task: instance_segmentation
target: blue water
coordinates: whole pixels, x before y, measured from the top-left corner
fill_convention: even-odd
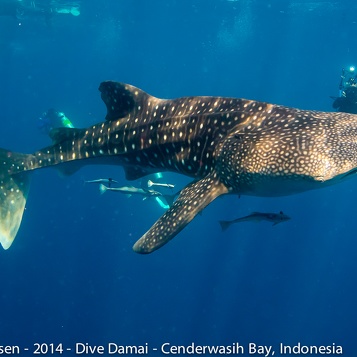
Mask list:
[[[127,184],[121,167],[94,167],[87,167],[68,177],[62,177],[54,170],[40,170],[32,175],[32,184],[21,228],[11,248],[0,253],[0,345],[17,345],[30,347],[37,342],[60,343],[72,348],[76,342],[104,345],[110,342],[127,345],[148,344],[159,349],[162,343],[223,345],[256,343],[278,347],[279,343],[315,345],[342,345],[345,356],[355,356],[357,313],[355,308],[357,288],[356,194],[355,179],[323,190],[283,198],[227,197],[215,201],[171,242],[151,255],[142,256],[132,252],[131,247],[164,211],[154,201],[108,193],[100,196],[98,186],[82,184],[84,180],[113,176],[123,185]],[[243,97],[307,109],[332,110],[330,96],[337,95],[341,68],[357,63],[356,32],[356,5],[346,0],[343,4],[323,1],[294,3],[288,0],[224,1],[149,1],[87,0],[81,4],[81,16],[57,15],[47,25],[41,17],[19,20],[0,16],[0,146],[14,151],[31,152],[51,142],[37,130],[36,121],[42,112],[52,107],[64,111],[77,127],[84,127],[103,120],[106,112],[97,89],[101,81],[109,79],[133,84],[158,97],[169,98],[192,95],[210,95]],[[236,224],[222,234],[218,219],[233,219],[253,211],[276,212],[281,210],[292,217],[290,221],[273,227],[268,222]],[[190,180],[179,175],[167,174],[164,179],[181,187]]]

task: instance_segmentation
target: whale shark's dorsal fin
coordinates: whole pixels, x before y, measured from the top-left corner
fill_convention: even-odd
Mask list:
[[[133,248],[135,252],[143,254],[150,253],[164,245],[183,229],[190,221],[218,196],[228,193],[227,187],[217,179],[215,172],[202,179],[190,184],[182,190],[178,198],[172,206],[159,219],[135,244]]]
[[[101,97],[106,105],[107,109],[106,121],[116,120],[122,118],[135,111],[140,110],[140,106],[149,101],[150,98],[157,101],[159,99],[150,95],[144,91],[136,87],[118,82],[108,81],[100,83],[99,90],[101,93]]]

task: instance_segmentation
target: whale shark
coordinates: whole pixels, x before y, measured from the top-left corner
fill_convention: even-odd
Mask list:
[[[288,195],[332,185],[357,173],[357,115],[303,110],[257,101],[238,98],[195,96],[161,100],[132,85],[111,81],[100,83],[99,90],[107,109],[105,121],[83,129],[73,128],[59,128],[51,131],[52,144],[31,154],[24,154],[0,148],[0,242],[5,250],[10,247],[19,229],[28,195],[30,171],[53,167],[67,174],[71,174],[85,165],[91,164],[122,165],[128,180],[135,180],[156,172],[171,171],[192,177],[193,181],[182,189],[174,203],[133,246],[135,252],[145,254],[153,252],[171,240],[199,213],[218,196],[229,194],[263,196],[269,197]]]

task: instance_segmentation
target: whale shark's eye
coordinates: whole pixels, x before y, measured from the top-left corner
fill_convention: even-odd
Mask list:
[[[234,138],[238,140],[241,140],[242,136],[241,138],[241,135],[237,134],[234,134]]]

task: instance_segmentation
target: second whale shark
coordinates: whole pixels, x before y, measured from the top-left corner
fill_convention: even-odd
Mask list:
[[[29,188],[29,172],[40,168],[55,167],[62,171],[70,173],[87,164],[110,164],[123,166],[128,180],[134,180],[155,172],[170,171],[190,176],[195,179],[183,189],[175,202],[135,244],[133,250],[139,253],[149,253],[161,247],[174,237],[201,211],[217,197],[226,194],[265,196],[275,196],[288,195],[333,184],[356,174],[357,158],[357,115],[302,110],[245,99],[218,97],[186,97],[169,100],[156,98],[131,85],[106,80],[99,86],[101,96],[107,107],[106,121],[83,129],[62,128],[51,131],[53,144],[32,154],[17,153],[0,148],[0,242],[5,250],[11,246],[20,226]]]

